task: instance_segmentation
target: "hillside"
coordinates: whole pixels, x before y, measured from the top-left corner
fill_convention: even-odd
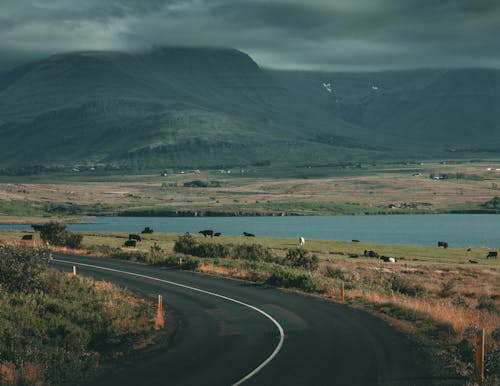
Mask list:
[[[421,70],[365,73],[287,72],[273,72],[274,77],[287,86],[296,94],[304,96],[316,106],[352,124],[367,128],[392,138],[391,145],[415,150],[424,148],[436,151],[472,153],[491,153],[500,151],[500,71],[488,69],[465,69],[461,70]]]
[[[53,56],[0,74],[0,132],[3,140],[0,167],[39,164],[64,165],[100,163],[137,168],[192,167],[222,167],[257,164],[290,165],[316,165],[391,159],[423,158],[445,154],[446,150],[492,150],[500,145],[500,131],[496,126],[500,113],[497,101],[500,97],[500,71],[474,70],[452,71],[415,71],[366,74],[285,72],[263,70],[247,55],[234,49],[194,48],[159,48],[145,54],[134,54],[115,52],[80,52]]]

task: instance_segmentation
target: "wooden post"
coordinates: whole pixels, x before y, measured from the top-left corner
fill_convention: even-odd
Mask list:
[[[162,299],[162,295],[158,295],[158,302],[157,309],[158,313],[162,312],[162,303],[163,305]]]
[[[157,315],[154,319],[154,328],[157,330],[163,327],[164,326],[164,322],[163,307],[162,295],[158,295]]]
[[[478,330],[476,341],[476,361],[475,365],[476,375],[476,380],[479,385],[484,385],[484,359],[485,337],[485,333],[484,329]]]
[[[76,276],[77,274],[76,266],[74,264],[73,266],[73,276]]]
[[[340,286],[340,299],[341,303],[344,303],[345,299],[345,294],[344,285],[343,281]]]

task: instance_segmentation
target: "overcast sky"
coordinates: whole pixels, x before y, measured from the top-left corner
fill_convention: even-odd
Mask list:
[[[273,68],[324,70],[368,70],[431,67],[500,67],[500,0],[0,0],[0,69],[6,69],[20,63],[57,53],[82,50],[100,50],[143,51],[160,45],[233,47],[248,53],[262,67]]]

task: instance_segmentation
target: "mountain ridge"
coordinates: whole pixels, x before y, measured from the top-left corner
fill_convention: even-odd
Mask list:
[[[239,165],[266,163],[286,165],[321,164],[336,162],[436,157],[451,147],[462,148],[473,147],[482,148],[500,145],[500,136],[497,124],[500,113],[495,103],[500,97],[500,70],[470,70],[422,70],[402,72],[353,73],[296,72],[261,69],[249,55],[234,49],[162,47],[143,54],[108,51],[85,51],[56,55],[0,74],[0,127],[5,149],[0,156],[0,167],[30,164],[66,164],[102,162],[136,168],[221,165]],[[450,126],[455,127],[457,135],[450,141]],[[463,96],[466,89],[476,91],[475,95]],[[479,136],[471,141],[471,130]]]

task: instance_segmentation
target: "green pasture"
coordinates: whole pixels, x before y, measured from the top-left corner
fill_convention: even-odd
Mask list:
[[[324,260],[328,259],[332,261],[343,259],[357,261],[377,261],[373,258],[367,258],[363,256],[364,250],[372,250],[381,255],[394,257],[401,263],[416,265],[422,264],[429,265],[472,265],[469,260],[478,262],[474,266],[500,267],[500,259],[485,259],[489,249],[485,248],[456,248],[452,246],[446,249],[437,247],[400,245],[389,245],[359,242],[352,242],[329,240],[307,240],[304,248]],[[298,240],[289,238],[252,237],[236,236],[205,237],[198,234],[192,234],[198,241],[235,245],[256,243],[273,249],[277,254],[284,255],[288,250],[298,247]],[[102,232],[83,232],[83,248],[102,245],[117,248],[121,247],[128,238],[128,233]],[[142,241],[137,243],[137,251],[147,252],[156,243],[166,252],[172,252],[174,244],[180,234],[170,234],[155,233],[141,235]],[[20,240],[22,235],[34,232],[8,231],[0,231],[0,240]],[[134,250],[130,248],[123,248],[127,250]]]

